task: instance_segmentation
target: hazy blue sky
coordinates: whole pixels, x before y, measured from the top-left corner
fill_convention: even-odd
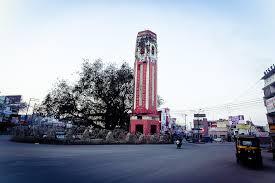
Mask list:
[[[149,29],[156,33],[158,37],[159,58],[158,63],[158,92],[165,100],[164,107],[169,107],[174,111],[180,111],[188,114],[188,120],[191,120],[192,110],[215,106],[231,102],[254,101],[263,97],[262,89],[263,81],[259,81],[263,74],[264,70],[273,64],[275,59],[275,2],[271,0],[223,0],[147,1],[83,1],[79,0],[71,1],[57,1],[0,0],[0,87],[1,95],[14,94],[22,94],[26,101],[31,97],[42,99],[51,88],[57,78],[63,78],[73,82],[77,76],[76,72],[80,69],[83,57],[91,60],[102,58],[104,62],[111,62],[120,63],[125,60],[133,67],[136,35],[138,31]],[[209,119],[225,118],[229,115],[245,114],[245,118],[260,124],[266,124],[264,104],[258,101],[246,106],[234,107],[228,109],[210,109],[206,111]]]

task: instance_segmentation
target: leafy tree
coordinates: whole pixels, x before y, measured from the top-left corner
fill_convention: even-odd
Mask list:
[[[161,96],[157,95],[157,105],[158,109],[163,103],[164,105],[164,100],[165,99],[161,98]]]
[[[93,64],[85,60],[82,66],[78,81],[70,86],[67,81],[62,80],[57,82],[57,83],[53,89],[46,97],[42,104],[38,109],[38,112],[48,116],[52,116],[59,119],[71,120],[77,124],[90,125],[101,128],[112,129],[118,127],[128,129],[129,117],[128,112],[131,108],[132,104],[133,86],[133,71],[125,62],[118,68],[113,64],[108,64],[105,68],[101,60],[96,60]]]

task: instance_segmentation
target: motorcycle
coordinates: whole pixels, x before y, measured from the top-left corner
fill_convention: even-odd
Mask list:
[[[176,141],[177,149],[180,149],[181,147],[182,143],[178,138]]]

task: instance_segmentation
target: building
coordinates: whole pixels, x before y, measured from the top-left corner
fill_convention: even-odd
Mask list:
[[[269,124],[270,136],[272,139],[273,143],[273,147],[275,147],[275,66],[274,64],[264,72],[264,77],[263,75],[262,80],[264,80],[264,89],[263,87],[264,95],[264,102],[266,107],[267,113],[266,113],[268,124]]]
[[[207,118],[204,118],[200,119],[194,119],[193,121],[194,129],[197,130],[199,129],[200,132],[199,132],[201,139],[203,136],[207,136],[208,134],[208,122]]]
[[[149,30],[145,30],[138,33],[136,43],[135,57],[134,72],[134,87],[133,108],[130,120],[130,132],[133,133],[140,132],[146,135],[155,133],[160,134],[160,121],[159,116],[157,110],[157,52],[157,38],[156,34]]]
[[[244,115],[237,115],[235,116],[229,116],[228,119],[230,128],[229,131],[229,137],[231,137],[231,141],[234,141],[236,135],[241,134],[246,134],[246,132],[244,130],[237,128],[237,125],[240,123],[241,124],[245,123],[244,119]],[[228,140],[230,140],[229,138]]]
[[[19,113],[21,102],[21,95],[10,95],[8,96],[0,96],[0,122],[7,122],[18,123],[19,121],[20,116],[18,115]]]
[[[194,117],[193,122],[194,128],[192,128],[193,137],[194,141],[199,141],[203,139],[203,137],[207,137],[208,135],[208,121],[205,114],[194,114]]]
[[[215,139],[217,138],[221,138],[225,140],[229,140],[231,139],[230,136],[230,130],[229,130],[230,128],[229,121],[225,119],[219,119],[219,120],[211,122],[208,130],[208,134],[211,138]]]
[[[235,135],[251,135],[251,126],[252,126],[250,122],[248,121],[245,123],[239,123],[237,124],[235,130],[236,128],[237,132]]]
[[[161,124],[161,132],[164,133],[170,130],[168,129],[171,129],[172,121],[172,119],[170,113],[170,109],[168,108],[164,108],[160,110],[159,113]]]

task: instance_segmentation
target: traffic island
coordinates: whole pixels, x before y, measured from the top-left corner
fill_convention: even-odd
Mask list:
[[[136,132],[138,133],[133,134],[121,129],[108,130],[104,129],[99,129],[91,127],[82,127],[84,126],[70,128],[68,129],[64,128],[62,131],[60,128],[47,128],[40,126],[28,126],[30,127],[23,126],[19,126],[14,128],[13,134],[10,141],[28,143],[51,144],[76,145],[93,145],[116,144],[171,144],[172,135],[166,134],[160,134],[146,135]]]

